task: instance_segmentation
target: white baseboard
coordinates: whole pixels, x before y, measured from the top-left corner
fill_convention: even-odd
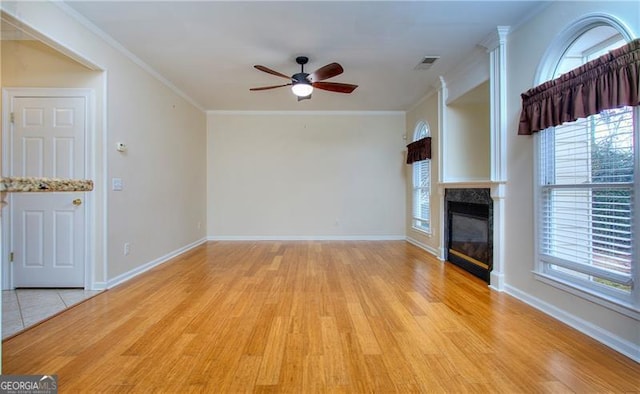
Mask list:
[[[640,348],[639,346],[608,331],[602,328],[573,315],[546,302],[519,290],[509,285],[505,285],[504,289],[506,293],[549,315],[560,321],[600,342],[635,361],[640,363]]]
[[[205,237],[192,243],[167,254],[159,258],[144,264],[108,280],[106,284],[106,289],[112,288],[129,280],[138,275],[166,262],[171,259],[192,249],[206,242]]]
[[[490,288],[496,291],[500,292],[504,291],[505,287],[505,278],[503,273],[494,271],[491,271],[490,276],[490,283],[489,288]]]
[[[319,236],[315,235],[311,236],[265,236],[260,235],[256,236],[210,236],[206,239],[210,241],[380,241],[405,240],[405,235],[354,235],[345,236],[337,235]]]
[[[108,289],[107,288],[107,282],[93,282],[91,288],[87,289],[89,290],[96,291],[100,291]]]
[[[406,241],[428,252],[433,255],[440,260],[441,260],[439,250],[421,242],[415,239],[410,237],[406,237]]]

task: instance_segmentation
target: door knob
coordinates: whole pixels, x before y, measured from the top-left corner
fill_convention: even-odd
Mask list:
[[[78,198],[79,199],[74,199],[72,202],[73,205],[76,206],[80,206],[82,204],[82,200]]]

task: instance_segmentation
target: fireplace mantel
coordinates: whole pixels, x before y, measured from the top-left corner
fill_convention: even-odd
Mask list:
[[[477,180],[470,180],[468,181],[452,181],[442,182],[438,183],[438,191],[441,196],[444,196],[445,190],[448,189],[481,188],[487,188],[491,190],[491,195],[494,201],[498,199],[503,199],[505,191],[506,181]]]
[[[438,187],[442,189],[453,188],[487,188],[492,189],[506,183],[505,181],[478,180],[477,180],[471,180],[467,181],[456,181],[442,182],[438,183]]]

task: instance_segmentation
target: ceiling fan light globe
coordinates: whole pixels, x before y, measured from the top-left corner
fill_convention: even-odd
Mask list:
[[[313,91],[313,86],[309,84],[305,83],[297,83],[293,85],[292,85],[291,89],[294,94],[295,95],[299,97],[305,97],[310,95]]]

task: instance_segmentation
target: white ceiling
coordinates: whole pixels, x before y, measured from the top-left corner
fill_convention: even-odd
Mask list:
[[[354,1],[287,1],[283,2],[261,1],[203,1],[191,2],[175,1],[143,2],[117,1],[72,1],[67,4],[158,72],[206,110],[407,110],[438,84],[438,77],[457,66],[475,50],[478,44],[500,25],[515,26],[536,11],[543,1]],[[304,71],[310,72],[328,63],[339,62],[344,68],[344,73],[327,81],[360,85],[351,95],[315,90],[312,99],[298,102],[288,87],[251,93],[248,88],[286,83],[283,79],[255,70],[252,65],[259,64],[288,75],[300,72],[294,58],[300,55],[308,56],[310,60]],[[429,70],[414,70],[423,57],[433,55],[441,57]]]

